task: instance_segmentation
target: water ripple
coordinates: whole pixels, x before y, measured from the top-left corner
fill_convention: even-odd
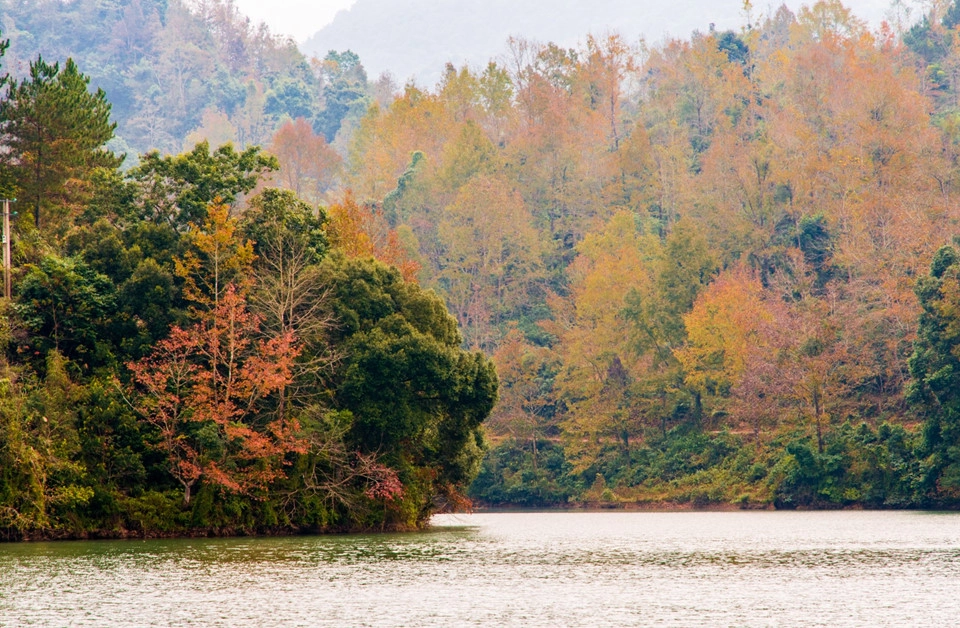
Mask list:
[[[112,541],[0,545],[0,626],[312,626],[323,625],[390,626],[509,625],[537,626],[670,625],[695,626],[851,626],[952,625],[960,611],[960,516],[949,513],[525,513],[438,517],[434,530],[418,534],[264,539],[198,539],[163,541]]]

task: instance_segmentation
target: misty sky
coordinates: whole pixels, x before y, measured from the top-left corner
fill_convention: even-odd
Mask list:
[[[354,4],[356,0],[235,0],[237,7],[255,22],[265,21],[274,33],[293,36],[296,41],[302,42],[333,20],[337,12],[348,8]],[[855,14],[871,21],[876,25],[884,16],[891,3],[890,0],[847,0],[843,3],[852,8]],[[717,0],[694,0],[692,4],[703,4],[705,11]],[[905,0],[904,4],[916,7],[922,6],[919,1]],[[796,0],[788,0],[787,4],[794,8],[804,3]],[[759,9],[768,4],[760,0],[754,0],[754,6]],[[920,8],[913,8],[914,15],[919,15]],[[726,0],[740,4],[740,0]]]
[[[293,36],[296,41],[300,42],[312,35],[334,19],[337,11],[349,8],[356,0],[235,0],[236,7],[255,22],[266,22],[273,33]]]

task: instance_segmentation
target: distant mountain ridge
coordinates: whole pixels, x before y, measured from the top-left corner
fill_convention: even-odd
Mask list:
[[[401,83],[413,77],[422,86],[432,87],[439,79],[445,63],[481,65],[505,53],[507,37],[514,36],[573,47],[590,33],[618,32],[630,41],[639,41],[642,35],[649,43],[656,43],[668,36],[685,38],[694,30],[708,31],[711,22],[718,29],[738,29],[746,21],[741,0],[713,2],[703,0],[683,1],[670,4],[652,0],[358,0],[350,10],[340,12],[332,22],[302,44],[301,48],[306,54],[322,57],[330,50],[352,50],[358,54],[371,77],[388,70]],[[858,0],[846,3],[856,15],[876,25],[881,21],[889,5],[888,0]],[[762,4],[755,1],[753,14],[769,13],[781,3]],[[787,5],[796,10],[803,3],[791,0]]]

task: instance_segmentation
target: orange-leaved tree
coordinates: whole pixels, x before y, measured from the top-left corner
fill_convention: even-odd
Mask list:
[[[328,209],[329,221],[328,231],[331,244],[342,251],[348,258],[358,258],[371,257],[396,267],[400,272],[405,281],[415,281],[421,265],[412,257],[397,231],[390,228],[381,211],[368,205],[358,203],[348,190],[341,202],[333,205]]]
[[[327,143],[323,135],[314,134],[312,127],[304,118],[299,118],[294,121],[288,121],[279,128],[272,138],[269,150],[278,158],[280,169],[276,174],[274,180],[279,186],[292,191],[299,197],[315,205],[321,201],[324,195],[334,184],[342,167],[342,159]]]
[[[247,292],[252,283],[253,243],[239,237],[237,221],[230,217],[226,206],[216,201],[208,207],[207,217],[202,226],[191,224],[191,230],[185,237],[188,251],[176,263],[176,273],[184,279],[184,298],[191,303],[192,324],[187,327],[173,326],[169,337],[159,342],[148,356],[127,365],[132,374],[137,410],[159,433],[159,447],[168,457],[168,469],[184,490],[184,503],[189,503],[193,486],[201,480],[235,493],[248,493],[265,487],[280,476],[289,453],[306,452],[306,442],[300,438],[298,420],[287,416],[287,406],[279,402],[292,382],[294,363],[299,353],[292,330],[281,330],[267,333],[261,329],[262,317],[247,310]]]
[[[746,368],[750,349],[757,345],[762,325],[770,320],[771,316],[764,303],[761,283],[755,274],[740,265],[722,274],[699,295],[691,311],[683,317],[687,335],[687,344],[673,352],[683,371],[684,383],[692,389],[725,403],[733,387],[739,384]]]
[[[187,249],[182,258],[175,261],[175,273],[184,279],[183,293],[186,300],[191,301],[198,313],[208,309],[216,309],[223,295],[230,289],[246,292],[253,278],[252,265],[255,258],[252,241],[240,238],[238,222],[229,215],[229,207],[218,198],[207,207],[207,217],[202,225],[190,224],[190,230],[186,235]]]

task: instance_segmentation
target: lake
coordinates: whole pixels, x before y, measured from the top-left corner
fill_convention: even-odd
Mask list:
[[[838,512],[596,512],[487,513],[435,516],[433,529],[422,533],[313,537],[66,542],[0,545],[0,626],[39,626],[582,626],[665,625],[688,626],[955,626],[960,616],[960,513],[842,511]]]

